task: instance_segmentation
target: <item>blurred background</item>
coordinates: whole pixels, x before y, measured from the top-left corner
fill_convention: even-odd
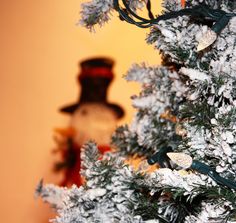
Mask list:
[[[91,33],[83,27],[76,25],[80,17],[80,5],[82,1],[76,0],[43,0],[39,1],[25,0],[0,0],[0,21],[1,33],[0,37],[1,51],[0,67],[1,71],[0,78],[0,138],[1,144],[0,169],[0,193],[1,201],[0,206],[1,222],[12,223],[45,223],[54,216],[49,207],[40,200],[34,198],[34,191],[37,184],[42,177],[46,183],[58,183],[58,175],[52,172],[52,167],[55,160],[51,150],[55,147],[53,139],[53,128],[65,126],[69,117],[58,112],[59,107],[68,103],[76,101],[78,96],[78,86],[76,79],[78,72],[78,62],[87,58],[97,56],[107,56],[113,58],[116,62],[113,70],[116,76],[109,89],[109,101],[121,104],[126,111],[126,115],[119,123],[129,123],[134,111],[131,106],[130,96],[139,92],[139,86],[135,83],[127,83],[122,77],[133,63],[146,62],[151,65],[160,63],[160,58],[157,51],[145,43],[145,38],[148,30],[137,28],[119,20],[115,13],[111,22],[107,24],[101,29],[97,28],[95,33]]]

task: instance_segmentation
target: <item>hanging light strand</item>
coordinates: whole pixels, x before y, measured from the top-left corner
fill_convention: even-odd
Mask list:
[[[180,153],[168,152],[167,155],[174,163],[183,168],[186,169],[191,168],[189,169],[195,170],[200,173],[207,175],[211,178],[218,184],[223,185],[231,189],[232,189],[236,190],[236,182],[230,180],[222,177],[216,172],[215,168],[210,167],[210,166],[197,160],[193,160],[191,156],[187,155],[188,154]]]
[[[228,13],[222,10],[218,9],[213,9],[208,6],[203,4],[195,6],[191,8],[184,8],[178,11],[169,12],[163,15],[157,16],[155,19],[151,12],[150,3],[150,1],[147,2],[147,6],[149,13],[149,15],[150,19],[147,19],[140,16],[135,13],[129,6],[129,5],[126,0],[121,0],[121,1],[125,8],[122,8],[119,2],[119,0],[113,0],[115,10],[119,13],[122,19],[131,24],[133,24],[139,27],[143,28],[147,28],[152,26],[163,20],[167,20],[178,17],[179,16],[184,16],[186,15],[202,21],[203,19],[207,21],[209,21],[216,22],[212,28],[213,28],[216,33],[218,33],[227,25],[229,21],[232,17],[236,16],[236,13]],[[184,2],[182,2],[183,6]]]

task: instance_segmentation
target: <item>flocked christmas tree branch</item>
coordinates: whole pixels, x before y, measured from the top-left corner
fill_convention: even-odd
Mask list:
[[[141,86],[141,93],[132,97],[132,104],[137,111],[131,124],[118,128],[113,137],[113,142],[117,149],[115,153],[106,155],[101,159],[94,143],[88,143],[84,148],[82,159],[86,181],[82,187],[62,188],[40,185],[38,192],[45,200],[56,206],[59,215],[54,222],[61,223],[86,222],[157,223],[196,223],[200,222],[209,223],[235,223],[236,216],[235,189],[232,190],[236,177],[236,57],[236,16],[232,17],[236,12],[236,2],[229,0],[187,0],[184,9],[181,5],[180,0],[163,0],[164,11],[162,16],[175,15],[173,18],[160,21],[152,26],[147,37],[147,42],[153,44],[162,54],[164,61],[164,66],[149,66],[145,64],[135,64],[127,71],[126,80],[139,82]],[[113,0],[93,0],[88,3],[84,3],[82,9],[82,23],[91,30],[95,24],[101,25],[108,20],[114,9]],[[146,5],[151,12],[150,1],[130,0],[126,3],[135,15],[127,11],[128,16],[141,24],[146,24],[155,18],[136,20],[138,9]],[[183,153],[189,155],[193,160],[197,160],[188,165],[189,169],[181,170],[167,156],[168,152]],[[142,164],[137,171],[129,165],[125,164],[130,157],[140,157],[154,165],[158,162],[157,169],[150,173]],[[219,26],[216,30],[219,34],[212,45],[205,50],[197,52],[199,43],[206,33],[211,32],[215,25]],[[176,16],[176,12],[186,9],[189,15]],[[220,20],[220,14],[224,17],[229,19]],[[119,4],[120,10],[125,6]],[[202,5],[207,5],[203,10]]]

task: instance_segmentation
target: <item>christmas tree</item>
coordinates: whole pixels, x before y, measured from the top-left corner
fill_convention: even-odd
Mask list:
[[[152,44],[160,51],[163,57],[163,66],[150,67],[144,64],[134,64],[128,72],[125,78],[129,81],[138,81],[142,87],[140,94],[132,98],[134,106],[137,110],[133,122],[128,126],[118,127],[112,138],[112,143],[117,147],[116,152],[107,154],[101,158],[95,142],[88,142],[83,148],[82,156],[83,174],[86,181],[84,185],[80,187],[73,186],[68,189],[40,183],[36,192],[46,201],[52,204],[58,212],[58,217],[53,221],[59,223],[86,222],[140,222],[202,223],[231,222],[236,222],[236,173],[236,31],[236,0],[190,0],[186,1],[168,0],[163,1],[163,14],[159,16],[153,16],[150,1],[134,0],[94,0],[82,5],[82,24],[92,30],[97,24],[102,25],[109,20],[111,13],[118,11],[120,19],[143,28],[150,27],[150,32],[147,38],[147,43]],[[126,160],[133,156],[144,159],[137,170],[127,164]],[[138,15],[138,10],[145,6],[150,18],[144,18]],[[148,172],[145,162],[157,166],[156,171]]]

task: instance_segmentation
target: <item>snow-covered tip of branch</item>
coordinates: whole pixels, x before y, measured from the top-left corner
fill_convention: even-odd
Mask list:
[[[49,204],[53,207],[57,209],[59,209],[63,208],[63,202],[65,195],[65,193],[66,189],[61,187],[56,186],[52,184],[43,185],[43,180],[41,180],[38,184],[35,191],[35,196],[38,197],[38,196],[42,198],[44,202],[50,203]]]
[[[181,73],[187,76],[192,80],[205,81],[209,81],[210,79],[210,77],[206,74],[195,69],[190,68],[182,67],[180,70]]]
[[[85,144],[83,146],[81,150],[82,150],[81,157],[82,160],[88,159],[92,161],[97,161],[100,155],[100,153],[97,147],[97,144],[93,141],[91,140],[89,141]]]
[[[94,26],[98,24],[98,25],[102,26],[105,23],[110,19],[111,12],[113,9],[113,0],[95,0],[81,4],[81,9],[82,7],[81,14],[81,19],[78,23],[87,28],[91,31],[94,30]]]
[[[87,28],[91,31],[94,31],[94,26],[97,25],[101,26],[103,25],[110,20],[110,18],[114,9],[113,2],[113,0],[91,0],[90,2],[86,2],[81,4],[81,9],[82,7],[81,14],[81,19],[78,23]],[[146,0],[127,0],[127,3],[132,10],[135,11],[144,7]]]

